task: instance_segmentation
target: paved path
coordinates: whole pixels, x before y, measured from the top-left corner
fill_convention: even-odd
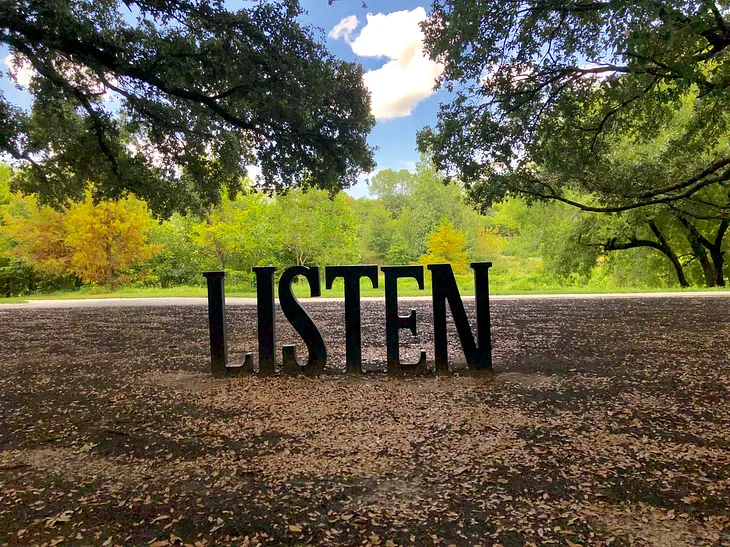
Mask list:
[[[0,309],[53,308],[131,307],[148,306],[202,306],[207,305],[207,299],[198,297],[160,297],[158,298],[103,298],[99,299],[33,300],[24,303],[2,304],[0,299]],[[492,295],[489,300],[569,299],[601,299],[642,298],[730,298],[730,291],[698,292],[671,292],[572,294],[516,295]],[[225,300],[228,306],[243,305],[256,305],[256,299],[248,297],[229,297]],[[343,301],[343,298],[301,298],[301,302],[330,301]],[[401,300],[430,300],[432,296],[416,296],[414,297],[402,297]],[[384,297],[361,297],[362,301],[383,301]],[[474,296],[464,296],[463,299],[472,299]]]

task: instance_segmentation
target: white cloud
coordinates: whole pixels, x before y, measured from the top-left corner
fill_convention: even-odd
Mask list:
[[[432,95],[435,81],[443,70],[441,66],[422,56],[417,56],[405,67],[397,60],[388,62],[380,69],[367,72],[364,76],[365,84],[371,92],[371,105],[373,113],[378,120],[385,120],[410,115],[413,109],[418,103]]]
[[[359,20],[354,14],[343,19],[330,31],[329,36],[335,39],[344,38],[346,42],[350,43],[352,32],[356,29],[359,24]]]
[[[335,31],[342,32],[355,54],[365,57],[373,57],[390,59],[381,68],[366,72],[363,79],[371,94],[371,104],[373,113],[379,121],[410,115],[416,105],[433,94],[435,81],[442,74],[443,66],[430,60],[423,51],[423,34],[418,24],[427,18],[427,14],[423,6],[410,11],[399,11],[386,14],[367,14],[367,23],[358,36],[353,40],[339,28],[348,18],[344,19],[330,32],[331,37]]]
[[[374,57],[387,57],[391,59],[402,59],[406,65],[413,57],[417,50],[422,50],[423,34],[418,24],[428,17],[424,8],[419,7],[411,11],[400,11],[387,14],[380,13],[367,15],[367,23],[359,35],[351,44],[354,53],[361,56]]]
[[[24,88],[28,88],[31,78],[38,74],[36,72],[32,67],[29,61],[24,57],[20,57],[16,58],[12,53],[3,59],[3,63],[7,66],[15,82]]]

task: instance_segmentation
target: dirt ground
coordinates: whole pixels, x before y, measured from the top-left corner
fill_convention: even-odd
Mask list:
[[[587,545],[730,546],[730,299],[609,299],[493,301],[494,374],[389,379],[386,375],[212,379],[209,375],[206,307],[51,309],[0,309],[0,545],[304,545]],[[332,366],[344,366],[344,309],[339,301],[306,304],[325,336]],[[384,304],[363,302],[363,355],[370,369],[385,359]],[[255,350],[255,308],[228,307],[232,359]],[[415,358],[421,345],[433,357],[430,302],[413,302],[419,314],[419,339],[401,331],[404,356]],[[278,344],[296,342],[294,331],[279,317]],[[455,332],[450,333],[452,360],[463,360]]]

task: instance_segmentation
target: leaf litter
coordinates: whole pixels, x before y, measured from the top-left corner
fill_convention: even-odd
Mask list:
[[[509,300],[492,302],[495,374],[392,378],[385,375],[214,379],[207,375],[207,315],[204,307],[0,310],[0,339],[4,340],[0,379],[0,545],[304,545],[730,545],[730,315],[718,299],[629,299],[611,300]],[[384,313],[380,302],[363,302],[363,351],[368,369],[378,369],[384,358]],[[326,337],[331,364],[343,363],[344,332],[341,303],[306,304]],[[255,310],[251,307],[228,307],[232,359],[255,349]],[[401,334],[404,356],[415,356],[419,347],[433,352],[429,303],[416,301],[420,337]],[[279,343],[297,343],[294,331],[278,316]],[[455,362],[463,359],[452,327],[449,352]]]

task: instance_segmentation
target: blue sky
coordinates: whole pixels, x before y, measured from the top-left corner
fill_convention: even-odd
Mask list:
[[[438,65],[431,64],[430,69],[420,50],[420,31],[416,23],[427,13],[430,3],[404,0],[366,0],[367,8],[362,8],[360,0],[340,0],[329,5],[327,0],[303,0],[302,5],[309,12],[303,20],[323,30],[328,49],[339,58],[359,62],[367,72],[382,71],[381,78],[376,78],[372,88],[377,124],[369,138],[370,144],[377,147],[375,158],[378,165],[376,169],[412,169],[419,158],[415,142],[416,132],[425,126],[435,124],[439,102],[449,99],[445,91],[432,92],[432,76],[438,75]],[[333,37],[331,31],[340,23],[356,16],[358,24],[348,36]],[[399,75],[390,73],[383,67],[388,63],[400,65],[405,82],[399,80]],[[368,195],[367,185],[360,183],[348,193],[357,196]],[[389,111],[387,102],[384,108],[378,108],[378,104],[390,100],[397,107]],[[370,83],[366,74],[366,84]],[[413,58],[408,57],[415,51]]]
[[[369,138],[369,143],[377,149],[375,155],[377,170],[389,168],[396,169],[412,169],[419,158],[415,142],[416,132],[425,126],[434,124],[439,103],[447,98],[445,91],[433,92],[433,80],[440,72],[439,66],[426,58],[422,52],[421,35],[417,23],[425,17],[429,3],[403,0],[366,0],[367,7],[363,9],[361,0],[339,0],[330,5],[327,0],[300,0],[307,13],[303,17],[304,22],[320,29],[319,33],[330,51],[337,57],[362,64],[366,72],[365,81],[372,93],[373,108],[377,123]],[[7,78],[0,78],[0,87],[11,102],[25,106],[29,104],[29,96],[16,88]],[[369,195],[367,185],[363,181],[347,192],[356,197]],[[0,62],[7,58],[8,50],[0,47]],[[227,5],[232,9],[244,4],[231,0]],[[0,70],[7,71],[6,63],[0,63]]]

